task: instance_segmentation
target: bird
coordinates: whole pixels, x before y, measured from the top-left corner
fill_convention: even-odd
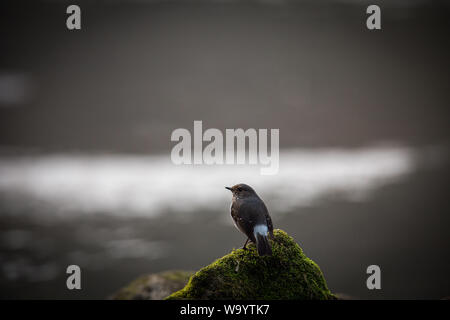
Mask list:
[[[246,250],[246,247],[249,240],[256,244],[258,255],[263,256],[272,256],[272,249],[268,237],[274,240],[273,231],[273,227],[272,220],[265,204],[261,198],[257,194],[251,186],[242,183],[229,187],[224,187],[232,192],[231,216],[237,229],[246,235],[247,239],[242,249]]]

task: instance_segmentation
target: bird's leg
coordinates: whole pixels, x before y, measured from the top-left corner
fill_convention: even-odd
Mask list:
[[[243,247],[242,248],[243,250],[247,250],[247,247],[246,246],[249,240],[249,239],[248,237]]]

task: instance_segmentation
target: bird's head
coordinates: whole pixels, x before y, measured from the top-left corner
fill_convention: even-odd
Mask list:
[[[238,198],[244,198],[254,196],[256,195],[256,192],[249,186],[245,184],[238,184],[231,187],[224,187],[229,190],[233,193],[233,196],[235,196]]]

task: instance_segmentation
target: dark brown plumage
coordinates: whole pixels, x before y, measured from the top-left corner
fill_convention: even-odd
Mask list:
[[[267,208],[262,200],[251,187],[245,184],[238,184],[232,187],[225,187],[233,193],[231,209],[231,216],[237,228],[248,237],[243,247],[244,250],[249,240],[256,244],[259,255],[271,255],[272,253],[271,246],[267,236],[269,235],[273,240],[273,224]]]

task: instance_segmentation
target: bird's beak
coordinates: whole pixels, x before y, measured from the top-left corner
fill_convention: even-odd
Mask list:
[[[227,189],[231,191],[232,191],[232,188],[230,187],[224,187]]]

